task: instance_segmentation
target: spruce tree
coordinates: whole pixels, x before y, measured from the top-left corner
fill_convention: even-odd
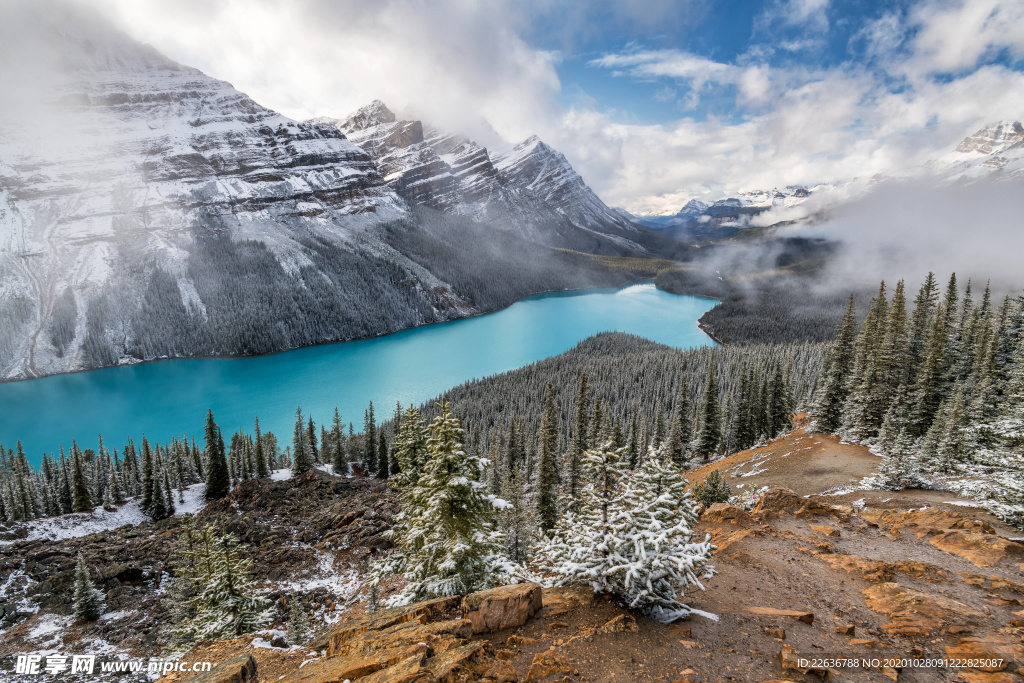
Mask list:
[[[686,463],[686,453],[687,445],[691,439],[690,408],[687,389],[684,385],[678,396],[666,446],[668,456],[675,465],[680,468],[684,467]]]
[[[732,495],[731,487],[722,477],[719,470],[715,469],[708,474],[704,481],[694,487],[694,496],[696,500],[706,508],[716,503],[727,503]]]
[[[73,441],[71,467],[72,511],[76,513],[88,512],[92,511],[94,507],[87,479],[84,472],[83,453]]]
[[[306,440],[309,445],[309,449],[312,459],[313,464],[321,462],[320,457],[320,450],[318,447],[315,426],[311,415],[308,419],[308,423],[306,431]]]
[[[75,574],[75,583],[73,599],[74,609],[74,616],[78,619],[84,621],[93,621],[99,618],[103,611],[103,597],[101,592],[95,588],[90,578],[88,568],[82,556],[79,554]]]
[[[292,445],[292,476],[299,476],[303,475],[311,469],[313,465],[313,457],[312,446],[308,437],[308,433],[300,407],[296,411],[296,422],[294,430]]]
[[[265,451],[258,418],[256,418],[255,425],[254,450],[254,456],[256,463],[256,476],[261,479],[266,478],[270,476],[270,468],[269,459]]]
[[[570,501],[575,501],[579,494],[583,452],[589,447],[589,426],[588,412],[590,405],[590,392],[588,375],[584,372],[581,377],[576,398],[576,410],[572,444],[568,455],[565,480],[567,484]]]
[[[831,433],[839,429],[842,423],[843,407],[846,402],[848,391],[847,383],[854,363],[854,341],[856,334],[856,316],[853,295],[850,295],[846,310],[838,327],[836,337],[829,348],[825,361],[820,385],[810,417],[815,420],[820,431]]]
[[[399,463],[400,473],[395,476],[392,483],[402,491],[414,486],[418,481],[421,472],[428,455],[427,446],[428,433],[425,422],[417,409],[410,405],[403,414],[402,419],[398,426],[398,430],[394,440],[395,456]]]
[[[330,458],[334,474],[344,476],[348,470],[348,465],[345,446],[345,439],[344,428],[339,411],[335,408],[330,434],[331,436],[331,449]]]
[[[714,366],[710,366],[708,373],[701,413],[701,426],[697,437],[696,452],[706,461],[715,454],[721,439],[718,392]]]
[[[480,459],[464,452],[461,439],[463,432],[446,399],[442,398],[438,415],[430,424],[426,459],[418,480],[404,500],[391,535],[398,547],[388,558],[372,567],[373,583],[390,574],[401,573],[407,581],[404,590],[387,602],[393,606],[444,596],[463,595],[494,585],[504,549],[504,538],[494,528],[493,520],[495,509],[508,504],[486,495],[479,481],[483,469]]]
[[[371,401],[364,417],[364,428],[363,432],[364,440],[363,469],[366,476],[374,476],[378,469],[377,457],[378,449],[377,428],[375,420],[373,405]]]
[[[558,520],[558,487],[557,464],[558,440],[558,419],[554,399],[553,386],[548,382],[545,394],[541,424],[538,435],[539,447],[539,461],[536,500],[537,516],[541,530],[551,530]]]
[[[205,500],[214,500],[222,498],[227,495],[230,489],[230,478],[220,430],[214,420],[213,411],[209,409],[204,429],[205,441],[206,477],[204,493]]]

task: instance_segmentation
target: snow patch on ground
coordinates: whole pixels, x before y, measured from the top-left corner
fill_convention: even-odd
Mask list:
[[[270,479],[273,481],[284,481],[292,478],[292,472],[291,468],[285,468],[283,469],[274,470],[271,474]]]
[[[127,525],[136,526],[150,519],[141,509],[139,499],[133,499],[110,512],[99,506],[90,513],[71,514],[35,520],[24,525],[29,532],[25,538],[14,541],[0,541],[0,545],[9,545],[15,542],[37,540],[61,540],[79,537],[111,530]],[[206,503],[203,496],[205,484],[200,483],[188,487],[184,492],[184,503],[179,503],[177,491],[175,495],[175,515],[198,513]]]

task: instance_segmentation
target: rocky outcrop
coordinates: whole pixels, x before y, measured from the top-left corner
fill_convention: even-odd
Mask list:
[[[542,608],[542,589],[538,584],[527,583],[499,587],[475,593],[463,598],[462,609],[465,616],[472,624],[474,633],[489,633],[521,626]]]
[[[483,591],[461,600],[457,597],[437,599],[366,614],[348,621],[321,637],[313,646],[326,648],[326,656],[300,668],[282,680],[286,683],[323,683],[357,679],[362,683],[410,683],[414,681],[445,683],[468,680],[517,681],[515,671],[504,662],[493,657],[493,650],[485,641],[471,640],[474,634],[522,625],[540,606],[541,588],[532,583]],[[467,618],[462,618],[459,612],[468,612]]]

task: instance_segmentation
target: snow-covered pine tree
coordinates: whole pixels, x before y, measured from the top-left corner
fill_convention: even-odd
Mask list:
[[[95,588],[89,575],[89,571],[83,557],[79,554],[75,575],[75,583],[73,599],[75,618],[85,621],[97,620],[103,611],[103,597],[101,592]]]
[[[920,475],[920,464],[912,450],[912,442],[906,431],[900,430],[894,438],[880,466],[877,474],[870,480],[877,486],[886,490],[899,490],[922,487],[926,484]]]
[[[686,490],[687,483],[678,469],[663,451],[650,452],[639,470],[625,480],[621,509],[617,516],[618,536],[623,540],[616,553],[622,559],[620,564],[611,568],[615,575],[621,576],[621,590],[630,608],[640,609],[659,621],[670,622],[688,615],[693,611],[679,600],[691,585],[703,589],[699,578],[708,576],[712,570],[707,564],[713,547],[708,534],[702,542],[693,542],[694,528],[698,517],[695,504]]]
[[[391,606],[405,604],[433,597],[467,594],[494,585],[503,562],[505,540],[493,525],[494,511],[508,504],[485,493],[485,486],[478,480],[483,470],[480,459],[463,451],[461,440],[463,432],[446,399],[437,405],[441,413],[430,424],[426,459],[418,480],[404,500],[391,535],[398,547],[389,557],[372,567],[374,584],[389,574],[402,574],[406,582],[404,589],[387,602]]]
[[[269,602],[257,594],[256,587],[251,577],[252,559],[246,547],[240,545],[233,535],[224,533],[223,528],[218,536],[213,525],[207,525],[197,531],[192,524],[187,524],[179,537],[172,562],[175,574],[169,595],[172,605],[173,635],[178,638],[192,641],[232,638],[254,630],[269,619]]]
[[[293,595],[289,600],[289,612],[288,631],[289,641],[294,645],[305,645],[309,640],[311,636],[311,631],[309,618],[307,613],[297,595]]]
[[[691,431],[690,418],[689,391],[685,385],[678,394],[666,445],[668,455],[676,466],[681,468],[685,466],[687,458],[687,446],[692,436]]]

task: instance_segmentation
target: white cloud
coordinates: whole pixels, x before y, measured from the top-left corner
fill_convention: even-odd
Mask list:
[[[847,63],[827,69],[766,63],[784,39],[765,40],[770,31],[755,31],[757,42],[736,62],[718,61],[683,50],[646,50],[636,46],[592,60],[592,68],[652,84],[656,101],[674,100],[686,116],[660,125],[620,124],[586,92],[571,93],[571,105],[562,105],[557,52],[539,49],[527,40],[537,32],[536,17],[544,16],[548,43],[568,50],[587,37],[593,16],[631,36],[678,29],[696,13],[699,3],[602,2],[583,11],[567,3],[394,0],[366,3],[355,0],[178,0],[77,0],[103,9],[131,34],[173,58],[228,81],[263,104],[297,118],[324,115],[342,116],[375,98],[493,145],[492,128],[509,143],[536,133],[563,152],[606,202],[640,212],[674,212],[691,197],[717,198],[719,192],[831,181],[896,172],[950,149],[967,134],[995,120],[1024,118],[1024,74],[999,64],[976,66],[997,53],[1024,56],[1024,2],[973,0],[962,4],[925,0],[905,12],[888,11],[866,25],[853,40],[866,43],[870,64]],[[770,3],[760,25],[785,28],[785,41],[818,40],[828,28],[828,3],[821,0],[796,0]],[[731,121],[689,114],[710,95],[735,99],[738,114]],[[936,78],[935,73],[953,71],[953,78]]]

